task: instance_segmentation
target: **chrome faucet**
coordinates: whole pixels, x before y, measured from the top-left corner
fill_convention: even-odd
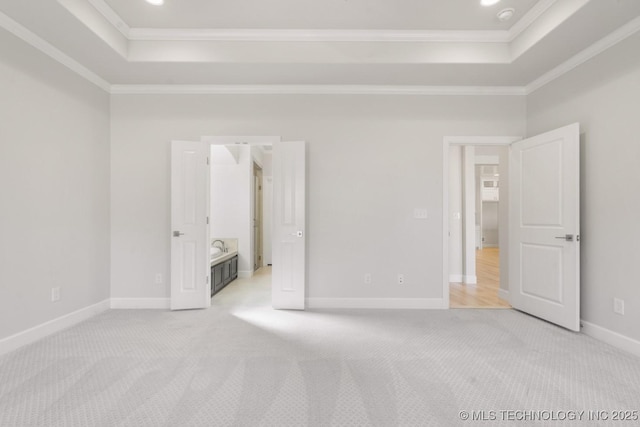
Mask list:
[[[220,248],[223,253],[226,253],[227,251],[226,246],[223,240],[221,240],[217,239],[212,242],[212,247],[215,247],[215,245],[218,241],[221,245]]]

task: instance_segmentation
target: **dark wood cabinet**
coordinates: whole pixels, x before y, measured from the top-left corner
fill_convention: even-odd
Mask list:
[[[211,266],[211,294],[212,296],[223,288],[232,281],[237,278],[238,274],[237,265],[238,267],[238,256],[236,255],[231,258]]]
[[[235,256],[231,259],[231,265],[230,270],[231,270],[230,274],[231,276],[231,280],[237,278],[238,274],[238,258],[239,257]]]
[[[229,259],[223,263],[223,281],[225,285],[229,283],[231,281],[231,277],[230,273],[231,269],[231,260]]]
[[[224,286],[223,275],[223,264],[218,264],[211,267],[211,278],[212,284],[211,291],[212,291],[211,295],[215,294],[218,291]]]

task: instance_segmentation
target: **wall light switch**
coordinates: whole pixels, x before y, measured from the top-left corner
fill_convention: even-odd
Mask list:
[[[51,288],[51,300],[52,302],[56,302],[60,300],[60,287],[53,287],[55,288]]]
[[[428,217],[428,210],[424,208],[415,208],[414,211],[414,218],[417,219],[427,219]]]
[[[364,276],[364,283],[367,284],[371,284],[372,282],[372,277],[371,273],[366,273]]]

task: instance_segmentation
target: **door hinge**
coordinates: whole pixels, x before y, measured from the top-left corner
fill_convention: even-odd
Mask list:
[[[210,160],[208,156],[206,160],[207,160],[207,165],[211,164],[210,163]]]
[[[207,215],[206,220],[206,224],[209,224],[209,218]]]

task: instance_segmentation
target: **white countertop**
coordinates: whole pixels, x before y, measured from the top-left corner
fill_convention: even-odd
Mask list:
[[[232,251],[230,252],[221,254],[221,255],[215,258],[211,259],[210,265],[213,266],[232,258],[233,257],[239,253],[236,251]]]

